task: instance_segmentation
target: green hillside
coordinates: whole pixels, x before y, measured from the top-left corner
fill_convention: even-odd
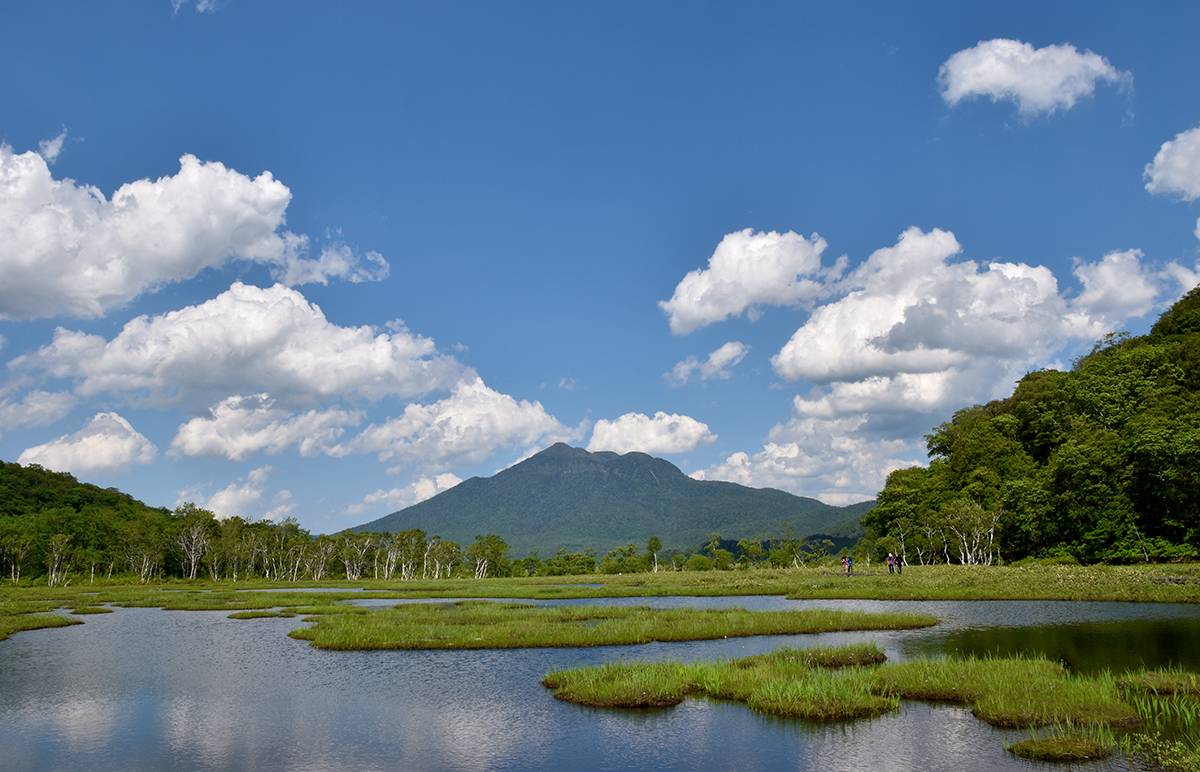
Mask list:
[[[1072,557],[1082,561],[1136,562],[1193,559],[1200,555],[1200,288],[1195,288],[1161,316],[1148,335],[1134,337],[1124,334],[1108,336],[1066,371],[1040,370],[1023,376],[1010,397],[962,410],[927,436],[931,465],[893,472],[864,524],[873,538],[890,539],[888,550],[904,545],[911,561],[935,557],[953,562],[989,562],[995,558]]]
[[[400,532],[414,527],[466,545],[478,534],[496,533],[510,545],[512,556],[523,556],[536,549],[544,558],[563,548],[573,553],[591,548],[601,554],[631,542],[640,544],[657,535],[668,549],[697,544],[713,531],[735,539],[777,532],[786,520],[797,535],[826,531],[867,510],[869,505],[840,508],[773,489],[755,489],[732,483],[694,480],[669,462],[641,453],[590,452],[559,443],[490,478],[472,478],[437,496],[352,530]]]

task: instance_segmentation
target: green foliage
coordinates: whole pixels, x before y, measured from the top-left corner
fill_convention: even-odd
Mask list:
[[[1158,562],[1193,559],[1200,554],[1200,291],[1193,290],[1162,316],[1149,335],[1135,338],[1125,333],[1106,336],[1068,372],[1040,371],[1024,375],[1009,398],[961,410],[927,436],[931,465],[892,472],[875,508],[862,520],[870,536],[898,538],[912,562],[943,561],[964,562],[1069,556],[1084,562]],[[965,501],[977,506],[968,534],[953,525],[967,514]],[[969,547],[992,540],[992,555]]]
[[[580,553],[571,554],[564,549],[560,549],[553,558],[548,559],[540,573],[547,576],[561,576],[591,574],[595,572],[596,567],[595,552],[591,550],[586,550]]]

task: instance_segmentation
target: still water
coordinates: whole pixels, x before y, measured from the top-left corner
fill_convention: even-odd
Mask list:
[[[945,621],[936,628],[915,631],[767,637],[643,646],[465,652],[321,652],[286,636],[299,619],[230,620],[224,612],[118,609],[113,614],[88,616],[82,626],[19,633],[0,643],[0,770],[266,770],[616,770],[639,769],[796,770],[1123,770],[1123,762],[1051,767],[1018,760],[1003,750],[1004,733],[978,721],[962,708],[905,702],[900,713],[874,720],[822,726],[761,716],[737,704],[692,699],[670,709],[643,711],[590,709],[557,701],[539,683],[545,672],[623,658],[644,660],[742,657],[778,647],[876,640],[893,661],[945,652],[1040,652],[1083,671],[1175,664],[1200,671],[1200,606],[1128,603],[788,601],[779,597],[566,600],[571,603],[768,608],[826,607],[924,611]]]

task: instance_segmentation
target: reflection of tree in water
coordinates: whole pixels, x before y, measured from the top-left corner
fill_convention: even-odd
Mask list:
[[[1135,620],[1091,623],[1046,627],[996,628],[964,630],[950,634],[945,640],[943,651],[964,654],[1009,656],[1013,654],[1042,655],[1049,659],[1062,662],[1077,672],[1093,674],[1105,669],[1117,672],[1147,668],[1178,666],[1191,671],[1200,670],[1200,649],[1194,644],[1200,634],[1200,618],[1168,620]]]

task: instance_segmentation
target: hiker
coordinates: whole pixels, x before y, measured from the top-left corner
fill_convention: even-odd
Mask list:
[[[896,562],[895,558],[893,554],[889,552],[887,559],[888,572],[890,574],[895,572]]]

